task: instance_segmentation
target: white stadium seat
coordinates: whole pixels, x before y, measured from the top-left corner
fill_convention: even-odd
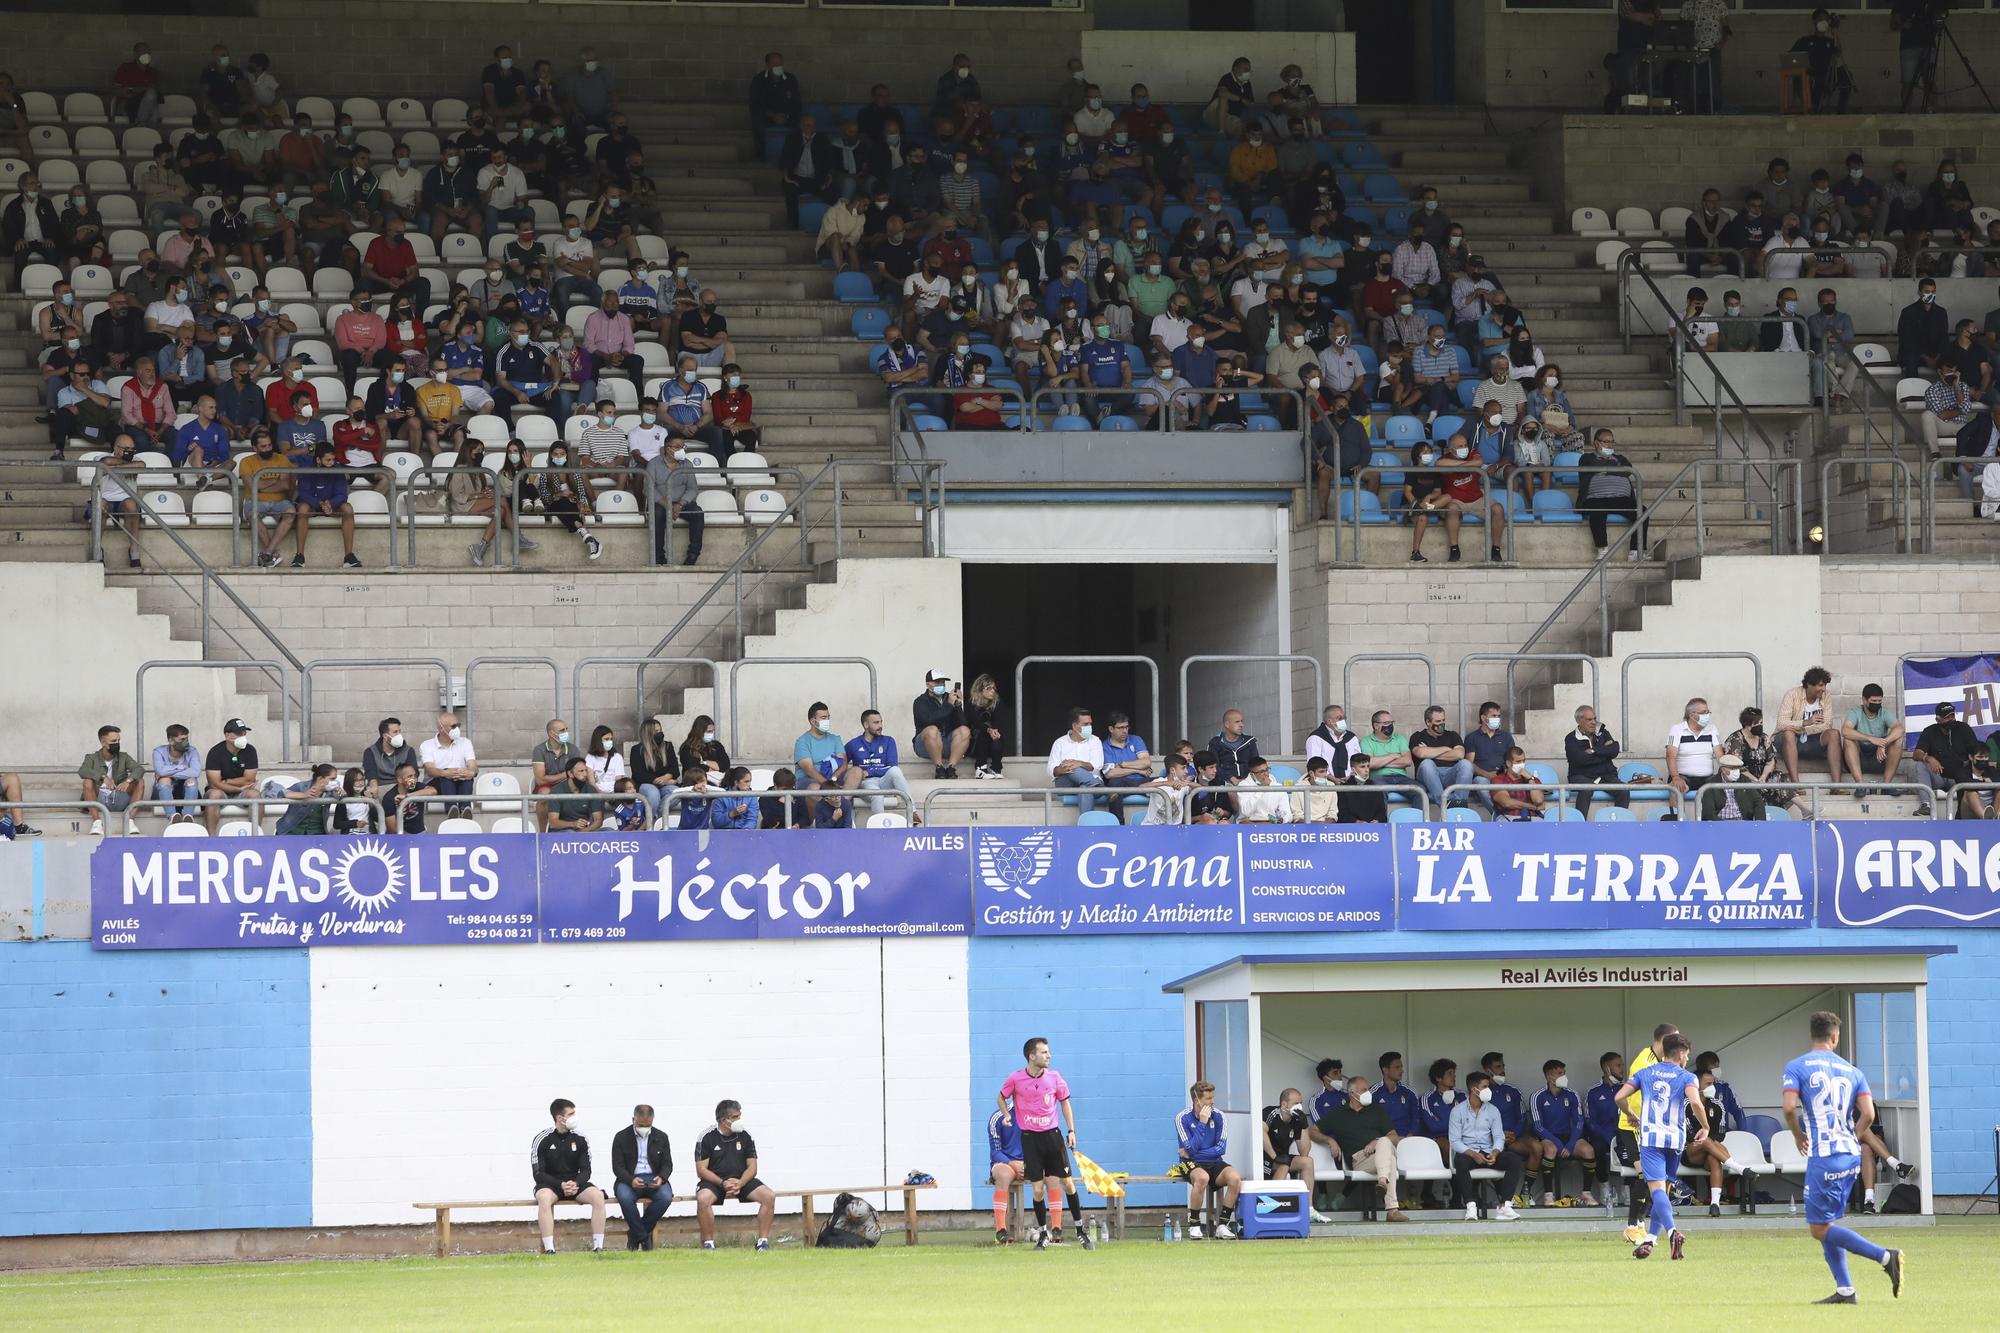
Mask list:
[[[1660,232],[1650,211],[1642,207],[1628,205],[1618,209],[1614,219],[1617,235],[1630,238],[1647,238],[1660,236]]]
[[[1617,233],[1611,218],[1603,209],[1585,206],[1573,210],[1571,218],[1571,230],[1582,239],[1615,237]]]

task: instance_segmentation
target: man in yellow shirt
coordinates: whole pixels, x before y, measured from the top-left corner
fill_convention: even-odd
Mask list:
[[[1636,1168],[1638,1161],[1636,1106],[1637,1094],[1619,1104],[1616,1154],[1621,1165]],[[1676,1024],[1664,1023],[1657,1026],[1650,1045],[1637,1052],[1627,1064],[1627,1080],[1644,1068],[1663,1059],[1662,1044],[1667,1037],[1680,1031]],[[1645,1189],[1636,1182],[1628,1188],[1628,1214],[1625,1238],[1636,1245],[1645,1232],[1639,1218],[1648,1211],[1650,1201]]]

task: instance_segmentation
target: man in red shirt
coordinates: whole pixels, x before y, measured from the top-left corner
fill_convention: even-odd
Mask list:
[[[158,127],[160,123],[159,94],[160,75],[152,65],[153,58],[148,44],[141,42],[134,45],[132,58],[116,67],[112,79],[112,98],[114,109],[124,114],[133,126]]]
[[[422,318],[430,299],[430,283],[422,275],[413,245],[406,237],[407,224],[401,217],[392,216],[387,220],[385,232],[370,243],[364,256],[360,276],[360,285],[371,292],[395,292],[409,295],[418,318]]]
[[[351,391],[360,367],[364,364],[378,370],[386,370],[394,359],[387,347],[387,326],[382,317],[371,308],[367,292],[357,286],[351,294],[351,307],[335,318],[333,331],[337,360],[345,383]]]
[[[1413,563],[1428,563],[1419,548],[1428,517],[1432,513],[1441,513],[1449,542],[1448,563],[1460,562],[1459,531],[1463,514],[1478,514],[1483,503],[1494,540],[1490,550],[1491,562],[1498,563],[1504,559],[1496,538],[1506,515],[1501,504],[1487,499],[1485,472],[1474,455],[1468,437],[1460,433],[1452,436],[1437,466],[1445,468],[1442,491],[1428,497],[1413,514],[1415,532],[1411,559]]]
[[[1372,344],[1380,344],[1383,325],[1396,310],[1399,297],[1410,290],[1407,285],[1392,275],[1392,255],[1384,252],[1374,257],[1372,275],[1362,287],[1361,298],[1368,326],[1367,337]]]
[[[376,423],[368,419],[362,398],[355,396],[349,398],[346,417],[332,423],[331,433],[341,464],[358,468],[380,465],[384,448],[383,436]]]
[[[281,373],[266,389],[267,418],[273,423],[283,422],[293,415],[292,394],[303,390],[311,395],[316,409],[322,408],[311,385],[306,383],[303,363],[297,356],[285,359]]]
[[[750,391],[742,386],[743,380],[740,366],[732,361],[722,366],[724,389],[711,398],[715,424],[729,437],[734,447],[740,450],[757,450],[760,443],[760,431],[753,417],[753,398]]]
[[[956,391],[951,428],[955,430],[996,430],[1004,427],[999,413],[1004,399],[998,392],[985,388],[990,363],[986,357],[975,357],[969,375],[969,387]]]
[[[956,216],[948,212],[939,219],[941,231],[924,245],[922,254],[926,262],[934,255],[940,259],[940,272],[948,281],[956,283],[961,273],[972,261],[972,251],[968,242],[960,235]]]
[[[1147,85],[1135,83],[1131,89],[1132,103],[1119,114],[1135,143],[1150,143],[1157,139],[1160,132],[1170,127],[1170,119],[1165,109],[1152,103]]]

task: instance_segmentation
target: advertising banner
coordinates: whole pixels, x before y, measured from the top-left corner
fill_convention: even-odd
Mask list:
[[[743,831],[549,834],[537,840],[542,889],[542,933],[545,940],[700,940],[898,935],[964,935],[967,929],[966,834],[960,830],[795,830],[766,837]]]
[[[1938,703],[1953,703],[1959,720],[1970,726],[1982,741],[2000,727],[2000,655],[1982,654],[1923,660],[1906,660],[1903,664],[1904,725],[1912,748],[1923,729],[1933,724]]]
[[[1399,928],[1406,930],[1610,929],[1676,927],[1768,928],[1812,925],[1814,884],[1810,826],[1801,823],[1657,823],[1396,824],[1396,853],[1400,878]]]
[[[2000,830],[1974,822],[1867,821],[1830,823],[1818,827],[1819,925],[1830,927],[1937,927],[1981,923],[2000,926]]]
[[[1276,931],[1380,931],[1394,928],[1393,866],[1387,825],[1258,826],[1072,827],[982,830],[973,833],[974,932],[989,935],[1195,934]]]
[[[401,838],[361,837],[108,839],[92,856],[91,899],[96,946],[122,949],[321,946],[326,945],[532,943],[537,940],[537,869],[531,838],[434,836]]]

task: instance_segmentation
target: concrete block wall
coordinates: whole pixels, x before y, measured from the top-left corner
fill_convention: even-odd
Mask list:
[[[1842,560],[1828,561],[1822,573],[1821,618],[1823,646],[1821,662],[1833,676],[1832,690],[1844,709],[1858,703],[1861,688],[1871,682],[1882,684],[1892,700],[1897,686],[1896,657],[1907,652],[1944,656],[1992,652],[2000,635],[2000,591],[1990,562]]]
[[[478,103],[480,73],[498,43],[510,43],[522,68],[549,58],[560,79],[582,45],[592,44],[617,77],[617,95],[635,101],[742,100],[768,49],[782,50],[787,69],[801,76],[807,101],[862,101],[874,81],[888,82],[898,101],[929,103],[935,80],[958,51],[972,55],[986,96],[1014,102],[1048,98],[1091,20],[1086,9],[1046,12],[916,8],[888,13],[780,5],[461,4],[450,0],[417,9],[383,0],[288,0],[262,4],[255,20],[150,15],[138,22],[76,23],[66,11],[10,15],[8,36],[18,50],[35,52],[34,71],[17,76],[19,86],[52,91],[101,90],[137,39],[151,43],[166,92],[191,93],[214,42],[226,42],[239,62],[256,50],[268,54],[288,96],[459,98]]]

